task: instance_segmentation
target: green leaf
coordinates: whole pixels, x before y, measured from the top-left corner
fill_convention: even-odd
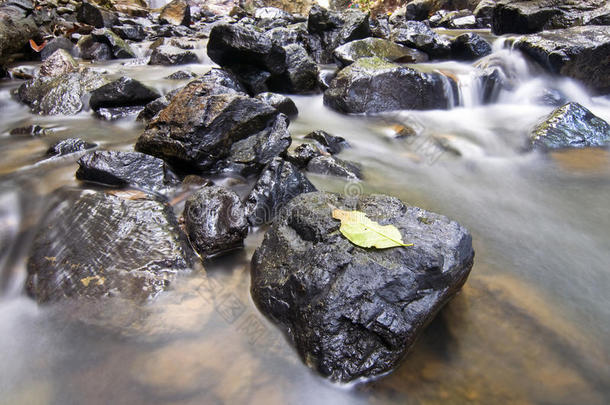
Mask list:
[[[382,249],[401,246],[406,247],[414,245],[412,244],[404,244],[399,230],[394,225],[387,225],[383,226],[369,219],[364,212],[356,211],[346,211],[335,209],[332,213],[333,218],[341,220],[340,232],[355,245],[366,248],[374,247],[378,249]]]

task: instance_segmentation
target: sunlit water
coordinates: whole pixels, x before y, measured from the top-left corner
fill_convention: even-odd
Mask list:
[[[78,306],[70,302],[41,307],[25,296],[22,289],[29,246],[48,193],[62,185],[75,185],[76,156],[44,161],[44,152],[53,141],[73,136],[98,143],[101,149],[130,150],[143,127],[132,119],[110,123],[94,119],[88,110],[74,117],[40,117],[10,99],[9,92],[18,82],[0,83],[0,288],[0,404],[200,404],[233,403],[270,404],[301,403],[340,404],[503,403],[605,404],[609,402],[610,264],[610,154],[604,148],[543,154],[526,151],[527,133],[554,108],[538,103],[546,88],[559,89],[568,99],[580,102],[603,119],[610,120],[610,100],[591,97],[573,81],[546,77],[515,53],[497,46],[494,55],[517,72],[515,89],[500,94],[498,103],[482,105],[471,65],[453,62],[429,64],[423,68],[449,73],[460,80],[460,106],[448,111],[402,111],[369,116],[344,116],[323,107],[321,95],[293,97],[301,112],[290,128],[296,144],[311,130],[321,129],[346,138],[352,146],[340,156],[363,164],[366,181],[351,185],[337,179],[308,176],[320,189],[352,193],[384,193],[401,197],[405,202],[448,215],[468,227],[473,234],[476,256],[472,273],[461,294],[440,313],[395,373],[372,382],[351,386],[333,385],[306,368],[278,330],[257,311],[249,296],[249,259],[261,241],[264,229],[251,233],[242,252],[198,266],[191,275],[179,278],[167,292],[143,306],[114,300]],[[162,78],[179,69],[113,62],[92,66],[114,78],[125,74],[165,92],[185,84]],[[10,128],[33,124],[54,129],[53,134],[39,138],[8,135]],[[200,74],[212,66],[208,59],[203,64],[184,67]],[[223,182],[242,191],[248,186],[238,180]],[[414,135],[398,139],[395,134],[407,126]]]

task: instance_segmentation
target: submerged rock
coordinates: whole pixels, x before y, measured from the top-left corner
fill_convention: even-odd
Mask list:
[[[276,118],[279,112],[272,106],[223,86],[212,85],[195,79],[173,97],[169,105],[158,114],[137,141],[136,150],[156,156],[178,166],[203,171],[214,171],[218,163],[230,155],[232,145],[236,142],[257,134],[275,124]]]
[[[196,251],[204,258],[212,257],[243,246],[243,241],[249,232],[244,207],[237,194],[222,187],[216,186],[209,186],[202,188],[188,199],[185,204],[184,213],[185,226],[190,240]]]
[[[311,158],[307,165],[307,171],[313,173],[331,176],[341,177],[349,180],[356,181],[362,179],[362,175],[360,165],[356,163],[350,162],[331,156],[319,156]]]
[[[428,109],[446,109],[451,105],[445,87],[445,83],[448,79],[437,73],[424,73],[377,58],[362,58],[340,71],[324,94],[324,103],[337,111],[348,113],[369,113],[405,109],[423,110]]]
[[[368,38],[360,40],[353,41],[339,47],[334,50],[333,54],[335,58],[341,65],[346,66],[356,61],[357,59],[365,57],[378,57],[392,62],[409,63],[413,63],[424,62],[428,60],[428,55],[420,51],[402,46],[390,41],[378,38]]]
[[[466,280],[472,267],[474,254],[471,236],[465,228],[443,216],[414,207],[408,207],[396,198],[380,195],[351,198],[322,192],[300,195],[291,201],[275,219],[252,259],[252,296],[259,309],[286,330],[307,366],[334,380],[348,381],[363,377],[378,376],[395,368],[427,325],[444,305],[458,292]],[[373,221],[396,226],[406,242],[414,246],[385,249],[366,249],[355,246],[338,231],[341,223],[331,217],[334,208],[364,211]]]
[[[299,194],[312,192],[317,190],[314,185],[291,163],[278,157],[265,167],[247,199],[245,204],[249,223],[254,226],[259,226],[269,222],[274,218],[287,203]]]
[[[282,113],[292,118],[298,116],[298,110],[293,100],[290,98],[280,94],[268,92],[262,92],[264,93],[257,94],[256,98],[272,106]]]
[[[179,180],[170,167],[162,160],[152,156],[136,152],[104,151],[95,151],[86,154],[78,160],[79,167],[76,173],[76,178],[80,180],[98,183],[116,187],[124,187],[129,186],[155,192],[164,192],[169,188],[180,184]]]
[[[20,101],[30,106],[32,112],[47,115],[71,115],[76,114],[83,109],[83,99],[86,94],[105,84],[106,80],[98,74],[87,69],[77,72],[73,72],[51,77],[40,77],[24,83],[17,89],[17,96]]]
[[[28,264],[27,291],[40,302],[50,302],[72,297],[91,298],[114,296],[137,300],[142,300],[156,295],[164,289],[177,272],[188,270],[191,265],[191,251],[181,233],[171,207],[158,201],[146,199],[126,199],[98,191],[61,189],[51,196],[54,202],[46,212],[34,239]]]
[[[564,105],[556,109],[542,122],[533,130],[530,136],[532,146],[537,148],[546,149],[551,149],[598,146],[603,146],[610,143],[610,124],[596,116],[587,109],[579,104],[571,102]]]
[[[130,106],[143,106],[161,96],[157,91],[146,86],[138,81],[124,76],[114,81],[104,85],[91,92],[90,105],[92,109],[97,110],[101,108],[127,107]]]
[[[50,146],[46,153],[47,156],[62,156],[73,153],[82,151],[93,148],[97,146],[95,143],[91,143],[77,138],[69,138],[57,142]]]
[[[610,92],[610,47],[610,39],[607,26],[584,26],[555,30],[520,37],[513,45],[535,60],[551,73],[566,76],[580,81],[593,91],[603,95]]]
[[[311,132],[305,136],[305,139],[311,139],[317,142],[324,148],[327,153],[332,154],[336,154],[340,152],[345,148],[349,147],[349,143],[342,137],[332,135],[322,130],[317,130]]]

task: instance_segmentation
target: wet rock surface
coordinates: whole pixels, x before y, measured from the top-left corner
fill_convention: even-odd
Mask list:
[[[383,374],[396,366],[443,305],[451,299],[464,283],[471,269],[474,255],[471,237],[465,228],[443,216],[414,207],[408,207],[396,198],[379,195],[357,198],[351,198],[329,193],[309,193],[294,198],[276,218],[252,259],[252,296],[259,309],[286,330],[307,365],[333,380],[346,381]],[[352,244],[338,232],[339,222],[331,217],[334,207],[348,210],[355,209],[365,212],[372,220],[397,226],[406,241],[413,243],[414,247],[377,250],[363,249]]]
[[[238,195],[231,191],[219,186],[209,186],[202,188],[191,196],[186,202],[183,215],[188,236],[195,250],[204,258],[213,257],[241,247],[248,232],[248,225],[244,207]]]
[[[73,153],[82,151],[96,147],[97,145],[93,143],[87,142],[78,138],[69,138],[57,142],[50,146],[46,153],[47,156],[61,156]]]
[[[163,65],[167,66],[176,65],[181,65],[194,63],[198,63],[199,59],[195,52],[191,50],[185,50],[175,46],[169,45],[163,45],[154,49],[151,55],[149,62],[150,65]]]
[[[491,54],[492,48],[490,44],[478,34],[472,33],[466,33],[458,36],[451,42],[451,52],[453,57],[459,60],[474,60]]]
[[[319,148],[314,145],[310,143],[305,143],[298,146],[286,154],[286,160],[294,164],[297,168],[301,169],[305,169],[310,160],[317,156],[323,155]]]
[[[348,148],[350,145],[343,137],[332,135],[325,131],[321,130],[317,130],[311,132],[305,136],[305,139],[311,139],[315,141],[322,146],[327,153],[332,154],[336,154],[340,152],[345,148]]]
[[[53,194],[55,203],[50,206],[45,215],[33,243],[28,264],[27,292],[41,302],[56,301],[67,298],[95,298],[107,296],[116,296],[136,300],[142,300],[154,296],[166,288],[170,281],[178,272],[188,270],[191,264],[190,249],[179,229],[178,224],[170,207],[155,200],[143,199],[125,199],[98,191],[61,189]]]
[[[119,25],[119,20],[116,14],[108,10],[98,7],[88,2],[82,2],[82,3],[77,12],[77,19],[78,21],[92,26],[98,28],[111,28],[115,25]]]
[[[557,108],[542,122],[533,130],[530,136],[531,142],[531,146],[544,150],[570,148],[578,148],[596,146],[604,146],[610,144],[610,124],[596,116],[587,109],[579,104],[572,102]]]
[[[51,77],[75,71],[78,67],[78,63],[74,59],[68,52],[63,49],[58,49],[47,58],[43,62],[39,70],[39,76]]]
[[[133,187],[154,192],[164,192],[180,183],[178,178],[167,164],[162,160],[146,154],[135,152],[105,151],[95,151],[85,155],[78,160],[79,167],[76,173],[76,179],[117,187]]]
[[[324,92],[324,103],[335,110],[346,113],[368,113],[405,109],[444,109],[449,107],[450,103],[447,97],[445,78],[436,73],[424,73],[376,58],[362,58],[351,65],[341,70],[332,81],[329,88]]]
[[[160,22],[166,24],[179,25],[183,25],[188,27],[191,23],[191,18],[190,7],[186,0],[173,0],[162,8],[159,18]]]
[[[606,94],[610,92],[610,60],[608,56],[610,52],[610,39],[607,26],[584,26],[565,29],[553,30],[531,35],[523,36],[516,40],[514,46],[522,51],[540,64],[551,73],[573,78],[583,83],[591,90],[600,94]]]
[[[399,45],[391,41],[378,38],[367,38],[360,40],[353,41],[339,47],[334,50],[333,55],[342,66],[346,66],[356,61],[357,59],[365,57],[378,57],[392,62],[409,63],[413,63],[424,62],[428,60],[427,54],[417,50]]]
[[[259,226],[269,222],[274,218],[287,203],[299,194],[317,191],[314,185],[291,163],[279,157],[273,160],[269,165],[265,167],[247,199],[245,203],[248,221],[252,226]]]
[[[173,164],[202,171],[217,171],[226,166],[225,161],[235,150],[233,145],[238,142],[252,142],[249,151],[257,151],[257,145],[260,145],[261,156],[267,156],[267,148],[261,133],[277,136],[280,145],[285,142],[281,140],[286,137],[286,122],[278,121],[278,111],[268,104],[237,92],[229,88],[195,80],[190,83],[173,97],[169,105],[158,114],[137,141],[136,150],[162,158]],[[250,153],[248,158],[256,159],[256,152],[253,157]],[[250,141],[245,138],[260,136]]]
[[[427,25],[421,22],[415,21],[407,21],[394,27],[392,31],[391,39],[397,43],[412,48],[418,49],[426,53],[432,58],[445,58],[449,56],[450,52],[450,42],[436,33]]]
[[[272,106],[282,113],[289,117],[296,117],[298,114],[298,110],[293,100],[290,98],[280,94],[268,92],[256,94],[256,98]]]
[[[125,107],[132,106],[143,106],[161,96],[157,91],[146,86],[140,82],[131,78],[124,76],[114,81],[104,85],[91,92],[90,105],[92,109],[97,110],[101,108]]]
[[[333,156],[317,156],[308,161],[307,167],[307,171],[313,173],[324,175],[340,177],[350,180],[355,181],[363,178],[360,165],[356,163],[343,160]]]

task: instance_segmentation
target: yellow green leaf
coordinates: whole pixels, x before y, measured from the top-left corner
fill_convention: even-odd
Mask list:
[[[333,218],[341,220],[340,232],[355,245],[366,248],[374,247],[378,249],[383,249],[393,247],[404,247],[411,246],[414,244],[404,244],[400,231],[394,225],[387,225],[383,226],[369,219],[364,212],[356,211],[347,211],[336,209],[332,212]]]

